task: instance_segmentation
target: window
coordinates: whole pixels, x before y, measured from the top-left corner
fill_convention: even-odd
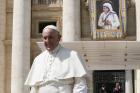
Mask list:
[[[48,18],[44,17],[46,18],[42,17],[33,17],[32,20],[32,27],[31,31],[32,29],[31,33],[31,37],[35,39],[35,38],[38,39],[36,38],[41,38],[42,36],[42,34],[41,34],[44,27],[48,25],[53,25],[57,26],[57,27],[61,34],[61,23],[62,25],[61,21],[62,22],[60,17],[46,17]]]
[[[43,28],[48,25],[55,25],[56,27],[56,21],[40,21],[38,25],[39,25],[38,32],[38,33],[42,33]]]

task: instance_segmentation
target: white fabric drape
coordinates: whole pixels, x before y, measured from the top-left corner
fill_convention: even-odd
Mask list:
[[[72,93],[87,93],[85,92],[76,92],[77,90],[80,91],[86,91],[86,84],[84,79],[80,79],[87,74],[87,71],[84,62],[80,56],[79,56],[77,52],[74,51],[63,47],[59,45],[53,52],[54,53],[49,53],[47,50],[45,51],[35,58],[35,59],[32,66],[26,81],[25,84],[26,85],[31,86],[32,88],[30,93],[43,93],[39,91],[49,91],[46,89],[54,88],[54,93],[57,93],[56,88],[56,84],[60,93],[70,93],[68,92],[64,92],[63,88],[66,91],[75,91]],[[52,88],[52,85],[50,87],[50,84],[52,84],[54,83],[55,83]],[[73,89],[70,88],[72,87]],[[48,88],[49,87],[51,88]]]

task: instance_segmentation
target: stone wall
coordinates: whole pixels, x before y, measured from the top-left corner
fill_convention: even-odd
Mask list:
[[[89,38],[90,41],[91,34],[90,23],[89,10],[87,5],[86,7],[86,3],[83,1],[85,0],[81,0],[81,33],[82,31],[81,36],[84,40],[87,38]]]
[[[6,21],[5,23],[6,17],[5,19],[6,13],[6,1],[4,0],[0,0],[0,93],[5,93],[5,48],[4,44],[5,34],[5,25]]]
[[[6,51],[6,56],[5,63],[6,61],[5,66],[6,70],[5,71],[6,75],[5,76],[5,93],[11,93],[11,51],[12,51],[11,47],[12,47],[10,42],[8,43],[6,43],[5,51],[6,49],[5,53]]]
[[[133,2],[129,0],[127,7],[128,12],[127,13],[128,17],[127,15],[127,23],[128,21],[127,30],[127,34],[131,36],[136,36],[136,13],[135,2]],[[133,23],[133,24],[132,25],[132,23]]]
[[[5,91],[4,93],[11,93],[11,55],[12,51],[11,53],[12,49],[12,45],[11,47],[12,43],[11,45],[12,39],[12,30],[13,16],[13,0],[5,0],[6,4],[6,17],[5,32],[5,58],[6,56],[5,61],[5,69],[6,67],[5,71],[6,75],[5,73],[5,89],[4,87]]]

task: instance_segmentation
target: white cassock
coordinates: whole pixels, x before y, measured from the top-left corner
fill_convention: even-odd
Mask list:
[[[101,14],[99,18],[98,25],[99,26],[105,29],[117,29],[120,25],[119,19],[117,15],[114,11],[112,11],[106,14],[104,12],[102,13]],[[109,21],[111,22],[111,25],[107,25],[106,22]]]
[[[27,78],[25,85],[31,86],[31,89],[30,93],[87,93],[87,86],[86,81],[84,76],[87,74],[86,68],[82,59],[78,56],[77,52],[74,51],[63,47],[60,45],[58,45],[56,49],[51,53],[50,54],[47,50],[43,52],[38,56],[35,59],[32,66]]]

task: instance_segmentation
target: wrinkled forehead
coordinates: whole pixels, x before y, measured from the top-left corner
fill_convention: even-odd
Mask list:
[[[44,29],[42,33],[43,38],[45,36],[58,36],[59,34],[59,32],[54,30],[55,29],[46,28],[48,29]]]
[[[56,26],[52,25],[50,25],[46,26],[43,30],[42,35],[44,36],[48,35],[46,36],[50,35],[48,36],[52,35],[50,36],[54,35],[53,36],[59,35],[59,32]]]

